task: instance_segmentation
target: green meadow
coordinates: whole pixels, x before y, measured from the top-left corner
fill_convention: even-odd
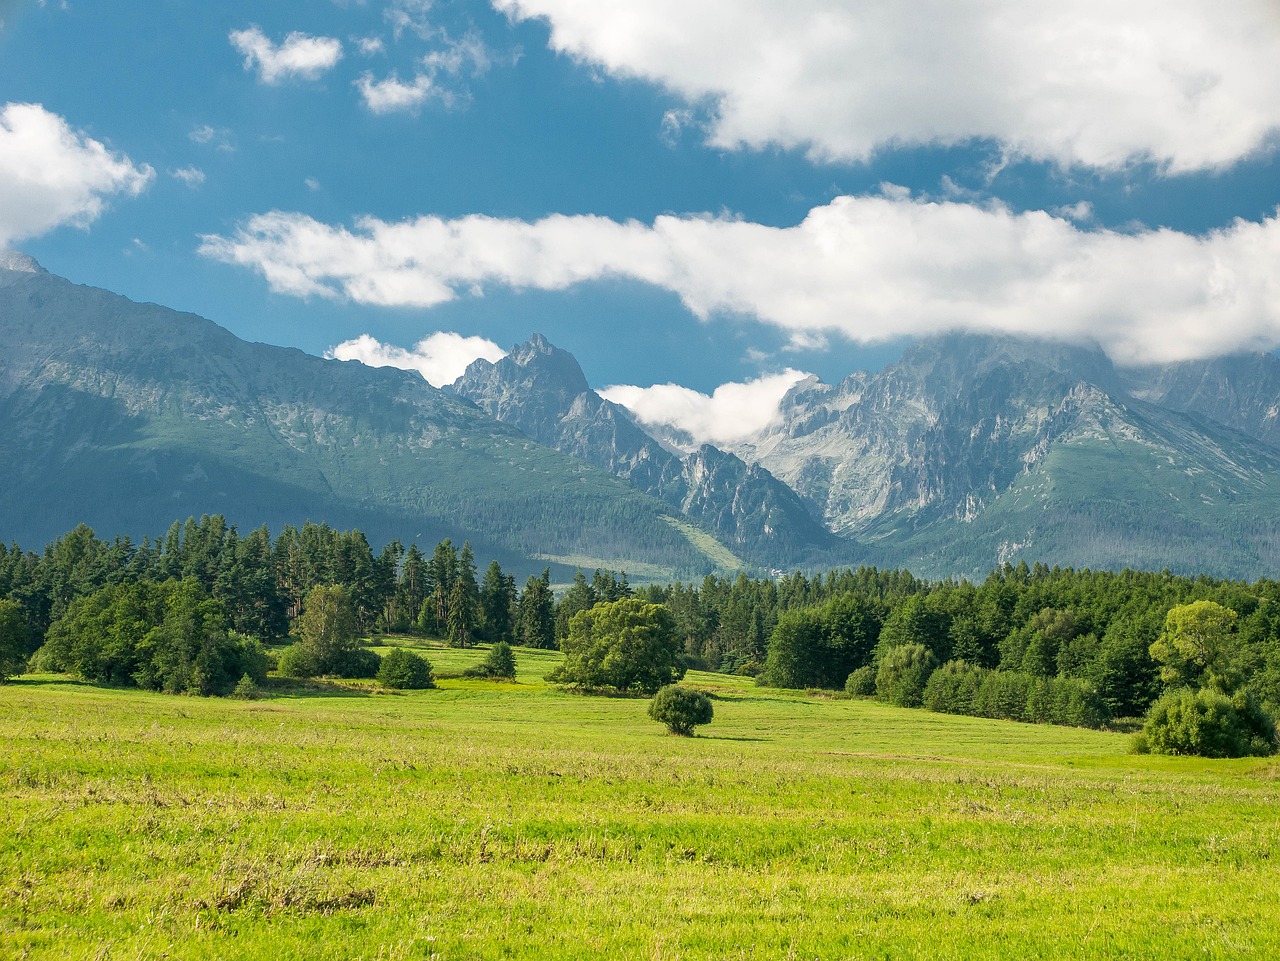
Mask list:
[[[675,738],[647,717],[645,700],[579,696],[544,683],[559,654],[518,649],[517,684],[453,678],[485,652],[430,649],[439,689],[391,694],[369,684],[280,686],[256,702],[194,698],[99,688],[50,677],[20,678],[0,689],[0,957],[65,959],[580,958],[1038,958],[1273,957],[1280,940],[1280,762],[1272,758],[1225,761],[1129,755],[1127,735],[940,715],[862,701],[758,689],[749,680],[692,672],[685,681],[714,694],[715,720],[694,738]]]

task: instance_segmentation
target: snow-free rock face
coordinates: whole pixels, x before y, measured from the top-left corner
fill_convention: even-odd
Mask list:
[[[470,400],[497,419],[522,430],[537,441],[624,478],[635,488],[655,496],[677,508],[691,521],[711,531],[749,563],[773,566],[797,563],[838,543],[809,513],[797,496],[762,468],[748,465],[736,456],[707,446],[686,455],[669,448],[642,430],[625,408],[606,400],[590,388],[577,360],[536,334],[495,363],[477,359],[450,389]]]
[[[1266,399],[1277,400],[1264,375],[1275,369],[1274,358],[1256,360],[1254,372],[1215,376],[1214,366],[1140,373],[1117,370],[1098,349],[974,335],[952,335],[919,342],[896,363],[877,373],[856,373],[835,386],[812,379],[795,386],[782,403],[782,420],[734,452],[764,467],[799,493],[832,530],[877,546],[881,563],[909,562],[922,571],[979,573],[997,562],[1020,558],[1078,565],[1177,567],[1256,575],[1280,557],[1269,539],[1280,516],[1276,485],[1277,452],[1236,431],[1267,437]],[[1246,417],[1236,400],[1247,394]]]

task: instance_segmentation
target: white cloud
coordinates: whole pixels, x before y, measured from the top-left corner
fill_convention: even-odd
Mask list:
[[[488,49],[477,35],[470,33],[455,42],[440,32],[440,45],[419,59],[420,68],[412,81],[401,81],[394,71],[386,79],[378,80],[368,71],[355,82],[367,108],[376,115],[400,111],[414,112],[431,99],[437,101],[447,108],[453,108],[466,101],[468,96],[466,89],[455,81],[464,74],[474,77],[485,73],[492,63]]]
[[[326,357],[342,360],[357,360],[369,366],[378,367],[388,366],[408,370],[417,370],[432,386],[441,387],[453,383],[465,370],[468,365],[480,357],[493,363],[505,356],[506,352],[493,342],[481,337],[466,337],[453,332],[436,332],[420,340],[411,350],[384,344],[367,334],[342,343],[326,353]]]
[[[418,74],[412,82],[404,83],[394,72],[384,80],[375,80],[371,73],[365,73],[355,83],[367,108],[376,115],[401,111],[413,112],[434,96],[443,98],[446,94],[436,86],[432,78],[425,74]]]
[[[430,22],[429,15],[432,5],[432,0],[393,0],[383,14],[392,27],[394,36],[398,40],[406,30],[425,40],[429,38],[436,32]]]
[[[204,172],[199,168],[192,165],[182,168],[175,169],[169,171],[169,175],[175,179],[183,183],[192,190],[202,186],[206,179]]]
[[[0,111],[0,249],[15,241],[37,236],[63,224],[86,227],[101,215],[110,195],[136,196],[144,190],[155,174],[149,165],[137,165],[125,155],[111,151],[101,143],[74,129],[61,117],[36,104],[8,103]]]
[[[274,44],[255,24],[245,29],[230,31],[229,41],[244,57],[244,66],[247,71],[257,67],[259,79],[265,84],[274,84],[285,77],[294,76],[310,80],[316,79],[335,66],[343,56],[342,43],[335,38],[310,36],[299,32],[290,32],[279,45]]]
[[[385,53],[385,42],[379,37],[370,36],[357,38],[355,42],[361,55],[368,57],[379,55]]]
[[[778,228],[719,216],[661,216],[652,225],[588,216],[551,216],[535,222],[470,216],[450,221],[431,216],[395,224],[364,217],[351,229],[326,225],[301,214],[276,212],[253,217],[231,237],[205,236],[200,250],[206,256],[258,270],[276,291],[303,296],[346,297],[367,304],[432,306],[492,285],[552,290],[609,277],[630,277],[674,292],[697,317],[745,315],[780,328],[801,348],[831,334],[867,343],[960,329],[1098,342],[1119,362],[1168,361],[1280,346],[1280,212],[1260,222],[1241,221],[1199,237],[1164,229],[1128,233],[1086,228],[1042,211],[1015,213],[1002,207],[869,196],[840,198],[813,210],[796,227]]]
[[[321,185],[317,178],[311,177],[306,177],[303,184],[310,190],[314,192],[321,190]]]
[[[719,386],[710,396],[675,384],[656,385],[648,388],[625,385],[610,386],[599,392],[604,398],[627,408],[644,425],[674,427],[689,434],[695,446],[701,444],[730,445],[754,437],[778,419],[780,402],[791,387],[809,375],[792,368],[783,372],[743,383],[729,383]]]
[[[817,159],[862,160],[884,147],[991,140],[1011,155],[1111,169],[1148,159],[1172,172],[1224,167],[1274,143],[1280,124],[1280,12],[1273,0],[1059,0],[1050,4],[1025,0],[735,0],[650,0],[642,4],[594,3],[581,0],[492,0],[493,6],[514,19],[543,18],[551,25],[551,47],[622,77],[640,77],[660,84],[693,105],[710,100],[716,108],[709,141],[720,148],[803,147]]]

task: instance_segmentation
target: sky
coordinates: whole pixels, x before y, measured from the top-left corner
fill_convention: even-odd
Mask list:
[[[829,381],[894,360],[913,339],[956,329],[1099,343],[1118,364],[1160,363],[1280,345],[1280,0],[1060,0],[1052,5],[1010,0],[662,0],[275,0],[271,2],[0,0],[0,248],[20,249],[66,278],[205,316],[246,339],[420,371],[435,385],[448,383],[476,356],[492,360],[536,331],[577,356],[592,384],[648,422],[675,425],[698,439],[732,444],[768,423],[787,388],[810,373]]]

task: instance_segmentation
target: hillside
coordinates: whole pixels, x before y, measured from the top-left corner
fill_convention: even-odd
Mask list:
[[[455,396],[437,391],[416,374],[322,359],[294,350],[247,343],[205,319],[73,284],[18,256],[0,266],[0,414],[7,428],[0,440],[5,479],[0,488],[0,537],[36,548],[83,521],[105,536],[161,534],[175,518],[220,512],[242,528],[322,520],[336,527],[359,526],[375,541],[397,538],[431,544],[444,536],[472,540],[478,553],[527,571],[551,562],[625,568],[646,577],[699,576],[717,566],[678,525],[669,508],[595,467],[548,449]]]

